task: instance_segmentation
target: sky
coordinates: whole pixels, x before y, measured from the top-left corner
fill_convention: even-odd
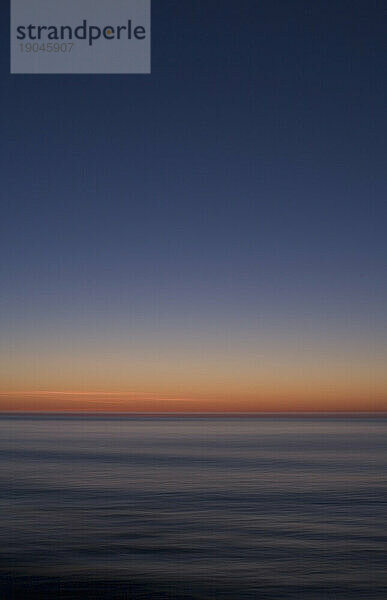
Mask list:
[[[386,277],[386,12],[382,2],[373,0],[304,1],[300,0],[152,0],[152,75],[9,75],[8,18],[1,20],[1,137],[2,191],[0,235],[0,410],[165,411],[387,410]]]

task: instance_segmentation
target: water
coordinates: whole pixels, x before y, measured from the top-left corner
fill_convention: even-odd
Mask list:
[[[0,593],[1,599],[50,598],[146,598],[305,600],[342,599],[387,600],[386,542],[387,490],[387,419],[383,417],[216,417],[2,416],[0,420]]]

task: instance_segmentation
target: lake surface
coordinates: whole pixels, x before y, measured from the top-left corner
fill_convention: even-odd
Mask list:
[[[277,416],[224,417],[28,416],[0,416],[0,596],[2,600],[36,598],[83,598],[265,600],[387,600],[387,417]]]

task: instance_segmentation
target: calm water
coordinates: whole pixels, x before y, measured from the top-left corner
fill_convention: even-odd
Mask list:
[[[383,417],[251,417],[247,418],[117,417],[0,417],[0,598],[158,598],[308,600],[337,599],[370,600],[387,598],[387,468],[387,419]]]

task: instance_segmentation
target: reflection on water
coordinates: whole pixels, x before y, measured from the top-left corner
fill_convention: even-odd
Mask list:
[[[319,600],[334,599],[387,599],[386,549],[387,463],[387,419],[383,417],[167,417],[1,416],[0,423],[0,586],[4,598],[23,598],[35,591],[40,598],[186,598]]]

